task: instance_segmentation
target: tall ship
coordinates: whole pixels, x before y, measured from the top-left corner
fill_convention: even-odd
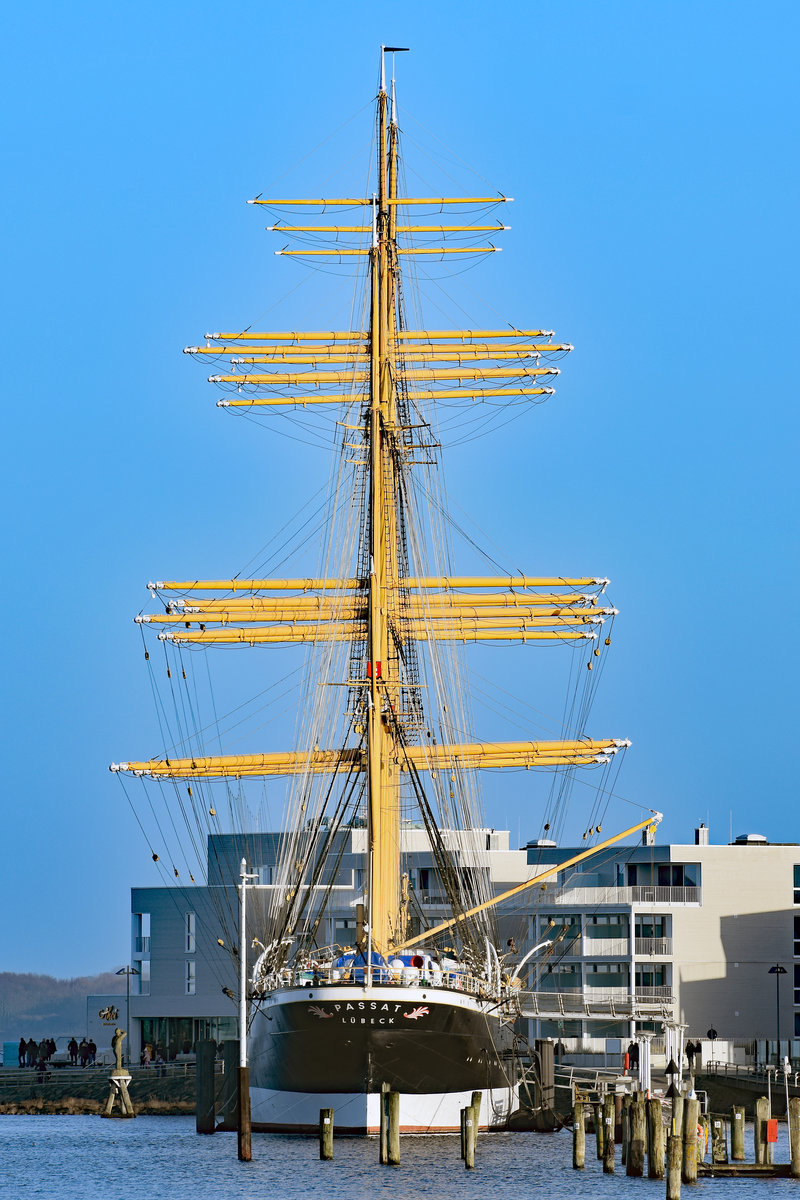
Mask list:
[[[457,574],[441,468],[442,416],[451,424],[467,408],[502,414],[546,399],[572,346],[541,328],[438,328],[423,319],[416,279],[422,263],[494,253],[509,196],[418,196],[406,184],[390,48],[383,47],[376,101],[372,190],[321,199],[255,198],[287,243],[281,254],[316,264],[352,267],[357,283],[349,329],[212,332],[186,352],[211,365],[210,381],[223,390],[220,406],[254,415],[281,413],[297,419],[334,414],[336,435],[323,502],[324,538],[316,576],[177,580],[148,585],[161,608],[136,618],[175,657],[168,673],[173,688],[190,651],[223,646],[305,646],[294,748],[250,753],[210,753],[199,718],[184,744],[173,745],[156,759],[116,764],[112,769],[175,789],[181,813],[218,831],[220,816],[203,789],[215,780],[238,790],[245,781],[286,777],[285,815],[272,878],[259,880],[245,939],[233,952],[247,964],[247,1043],[253,1128],[280,1130],[316,1129],[321,1108],[334,1108],[339,1131],[378,1131],[382,1092],[399,1091],[402,1131],[456,1131],[475,1090],[482,1093],[480,1124],[503,1128],[519,1103],[519,1075],[509,1050],[522,1006],[526,955],[498,936],[498,908],[557,875],[553,866],[499,895],[494,894],[480,836],[484,823],[479,778],[484,769],[544,769],[552,779],[570,779],[579,768],[607,767],[629,743],[624,739],[585,733],[591,673],[609,641],[603,625],[616,615],[601,577]],[[559,740],[474,741],[465,661],[474,642],[490,646],[561,644],[577,665],[573,696]],[[345,848],[360,854],[351,938],[338,940],[331,914]],[[410,831],[421,832],[430,851],[441,909],[434,920],[410,865]],[[654,823],[657,813],[609,839],[593,827],[585,855]]]

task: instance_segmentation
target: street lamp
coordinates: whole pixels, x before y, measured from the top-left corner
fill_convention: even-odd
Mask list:
[[[776,1059],[776,1064],[780,1065],[780,993],[779,988],[781,975],[785,975],[788,971],[781,964],[777,963],[770,967],[768,973],[775,975],[776,981],[776,1032],[777,1036]]]
[[[125,1059],[128,1066],[130,1065],[130,992],[130,977],[139,975],[140,971],[131,965],[127,965],[114,973],[117,975],[126,975],[126,1027],[125,1031],[127,1036],[126,1050]]]

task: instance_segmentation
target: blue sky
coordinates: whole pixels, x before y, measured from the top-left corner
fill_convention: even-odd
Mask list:
[[[339,314],[338,280],[312,279],[269,311],[302,277],[296,266],[276,257],[261,213],[243,200],[274,189],[319,196],[329,183],[358,195],[366,170],[379,43],[410,45],[397,70],[407,157],[434,176],[432,132],[514,200],[504,252],[449,285],[455,303],[483,323],[490,306],[506,320],[553,328],[576,346],[551,400],[503,432],[454,450],[448,460],[449,490],[508,561],[532,573],[609,575],[620,617],[591,728],[633,739],[617,791],[666,813],[662,837],[685,842],[698,820],[710,821],[713,841],[753,830],[780,842],[798,839],[793,761],[797,708],[792,645],[778,629],[797,589],[796,364],[798,163],[795,4],[691,3],[405,3],[387,23],[368,5],[233,4],[31,4],[6,18],[6,183],[0,195],[5,241],[4,326],[15,366],[6,420],[4,573],[6,596],[17,595],[6,638],[1,969],[75,974],[108,968],[126,960],[129,886],[159,880],[109,762],[161,749],[133,614],[147,604],[147,579],[234,573],[317,489],[327,473],[326,453],[270,434],[218,411],[204,372],[179,352],[207,329],[283,323],[302,328]],[[536,798],[517,785],[487,789],[489,821],[527,837],[537,832]],[[511,690],[536,704],[536,665],[520,669],[506,650]],[[460,192],[471,176],[446,158]]]

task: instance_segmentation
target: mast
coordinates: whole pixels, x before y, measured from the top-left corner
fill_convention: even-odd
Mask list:
[[[328,233],[332,248],[275,251],[287,255],[368,258],[367,329],[207,333],[204,346],[187,346],[184,352],[229,369],[208,379],[227,390],[220,407],[302,409],[311,405],[359,406],[358,424],[366,453],[349,460],[358,474],[359,542],[357,571],[342,577],[171,580],[147,585],[165,611],[137,616],[136,622],[157,627],[159,639],[172,647],[352,643],[349,679],[332,681],[351,690],[351,718],[338,745],[305,744],[292,751],[171,757],[113,764],[110,769],[164,781],[327,776],[332,787],[317,792],[319,822],[337,775],[365,778],[367,814],[367,945],[383,955],[418,942],[425,934],[407,937],[408,879],[400,876],[401,783],[413,789],[428,826],[434,820],[418,775],[481,769],[578,767],[606,764],[629,744],[625,738],[588,738],[582,724],[555,741],[452,742],[420,737],[423,721],[417,649],[423,643],[558,644],[587,648],[589,671],[600,651],[599,627],[617,614],[604,595],[608,580],[592,576],[469,576],[444,574],[408,536],[414,503],[411,484],[418,446],[410,413],[444,400],[536,402],[554,393],[549,380],[561,373],[555,362],[573,349],[545,329],[407,329],[403,322],[400,256],[495,253],[496,245],[422,247],[406,235],[497,232],[509,226],[482,224],[428,224],[408,211],[418,206],[484,206],[510,203],[508,196],[414,197],[398,195],[399,139],[393,81],[387,95],[383,55],[401,47],[382,47],[377,107],[377,191],[371,196],[320,200],[257,198],[249,202],[276,208],[345,206],[373,214],[371,224],[275,224],[267,228],[288,233]],[[296,940],[298,919],[312,899],[311,851],[300,850],[300,831],[287,852],[286,890],[269,939],[279,959]],[[456,895],[450,903],[459,933],[491,905],[485,900],[469,908]],[[302,830],[315,829],[302,794]],[[450,806],[455,828],[464,828],[462,811]],[[339,243],[342,232],[358,235],[353,246]]]
[[[391,334],[394,324],[392,287],[392,207],[386,201],[393,197],[396,184],[396,136],[387,137],[388,100],[381,53],[381,86],[377,100],[377,127],[378,181],[371,266],[370,344],[371,348],[370,403],[368,412],[370,569],[368,591],[368,656],[369,718],[367,724],[368,792],[368,839],[370,891],[368,898],[368,918],[373,949],[384,955],[397,935],[400,879],[400,814],[398,772],[390,716],[391,707],[396,707],[398,658],[390,648],[390,622],[395,613],[397,590],[397,496],[393,444],[396,423]]]

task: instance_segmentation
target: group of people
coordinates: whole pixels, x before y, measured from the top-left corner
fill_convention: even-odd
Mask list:
[[[26,1040],[23,1036],[20,1040],[18,1051],[18,1067],[36,1068],[41,1071],[45,1070],[57,1049],[55,1039],[46,1038],[37,1043],[35,1039]],[[67,1047],[70,1059],[70,1065],[76,1067],[80,1064],[83,1068],[96,1064],[97,1044],[92,1040],[81,1039],[80,1044],[73,1036]]]

